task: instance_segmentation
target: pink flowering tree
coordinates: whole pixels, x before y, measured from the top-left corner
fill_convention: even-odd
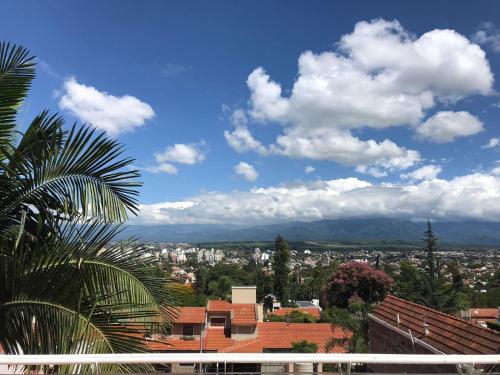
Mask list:
[[[334,274],[330,277],[323,297],[325,305],[335,306],[343,308],[347,308],[354,303],[359,302],[369,305],[383,300],[387,294],[390,286],[395,281],[384,272],[379,270],[375,270],[366,263],[357,262],[352,262],[342,264]]]

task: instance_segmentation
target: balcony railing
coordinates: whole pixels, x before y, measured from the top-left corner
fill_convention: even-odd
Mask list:
[[[316,374],[323,371],[318,370],[318,364],[324,365],[328,364],[337,366],[333,372],[350,374],[353,365],[411,365],[418,369],[418,366],[440,365],[455,368],[454,373],[471,374],[477,371],[477,367],[492,369],[496,366],[500,366],[500,355],[439,355],[403,354],[309,354],[287,353],[147,353],[143,354],[96,354],[74,355],[0,355],[0,366],[21,369],[25,366],[90,365],[93,373],[97,374],[101,373],[99,369],[104,365],[115,364],[187,365],[192,365],[191,371],[182,371],[182,373],[204,373],[206,369],[203,365],[212,364],[217,364],[216,370],[207,371],[221,374],[238,373],[254,373],[250,371],[227,371],[229,365],[242,364],[258,364],[268,366],[290,364],[315,364],[314,370],[307,372]],[[298,371],[288,371],[285,367],[283,371],[269,371],[269,373],[305,373]],[[266,371],[259,371],[255,373],[262,374]]]

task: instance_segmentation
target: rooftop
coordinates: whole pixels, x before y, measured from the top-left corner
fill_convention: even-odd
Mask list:
[[[407,333],[409,330],[414,337],[430,345],[439,351],[446,354],[495,354],[500,352],[500,334],[495,331],[475,325],[459,318],[430,308],[389,295],[382,303],[377,306],[372,315],[374,317],[382,320],[386,323]]]

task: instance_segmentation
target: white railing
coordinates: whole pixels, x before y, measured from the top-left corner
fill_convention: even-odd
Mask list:
[[[358,364],[417,364],[426,365],[430,364],[439,365],[500,365],[500,354],[496,355],[430,355],[408,354],[309,354],[287,353],[159,353],[137,354],[94,354],[72,355],[0,355],[0,365],[67,365],[76,364],[80,365],[89,364],[97,365],[112,364],[163,364],[168,363],[181,364],[194,363],[198,364],[217,363],[287,363]]]

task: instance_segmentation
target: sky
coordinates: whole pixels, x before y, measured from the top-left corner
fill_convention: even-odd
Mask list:
[[[389,1],[236,1],[3,1],[0,39],[26,46],[38,57],[37,77],[18,118],[21,130],[43,109],[61,113],[69,125],[88,123],[126,145],[127,155],[135,158],[134,167],[141,170],[140,214],[129,222],[145,224],[204,223],[256,224],[374,216],[394,217],[415,220],[477,220],[500,221],[500,99],[497,78],[500,74],[500,4],[496,1],[451,1],[415,2]]]

